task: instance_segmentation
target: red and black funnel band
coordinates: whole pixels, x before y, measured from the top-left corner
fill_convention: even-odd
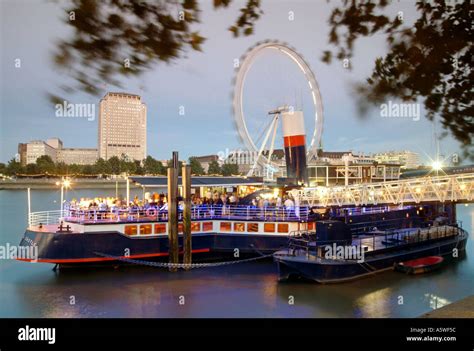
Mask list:
[[[284,146],[285,148],[290,147],[294,147],[305,146],[306,144],[305,135],[296,135],[292,136],[285,136],[284,139]]]

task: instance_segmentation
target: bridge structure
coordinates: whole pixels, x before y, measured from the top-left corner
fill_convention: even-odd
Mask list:
[[[384,205],[393,205],[416,204],[427,202],[438,202],[442,203],[451,202],[460,202],[464,203],[473,202],[474,198],[474,173],[457,174],[438,176],[430,176],[383,182],[356,184],[348,186],[338,186],[326,187],[318,186],[292,190],[291,192],[297,203],[318,207],[330,207]]]

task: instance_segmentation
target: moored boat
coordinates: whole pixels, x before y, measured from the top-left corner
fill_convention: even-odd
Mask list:
[[[440,256],[427,256],[429,257],[424,257],[416,259],[403,262],[400,262],[395,265],[395,270],[409,274],[418,274],[430,272],[437,269],[441,267],[444,261],[444,258]]]
[[[458,257],[465,248],[468,236],[467,232],[455,224],[444,224],[439,226],[411,228],[374,232],[352,239],[349,245],[346,238],[343,242],[340,238],[328,241],[328,237],[318,238],[318,231],[326,232],[332,223],[322,223],[323,228],[318,227],[321,223],[317,223],[315,233],[307,232],[299,233],[290,239],[288,248],[274,253],[274,259],[278,266],[280,281],[302,278],[320,283],[335,283],[344,282],[372,275],[387,270],[392,270],[396,263],[415,260],[429,256]],[[338,226],[344,225],[339,222]]]
[[[77,266],[103,264],[109,262],[115,262],[119,259],[168,260],[168,234],[167,211],[123,209],[115,211],[87,210],[70,209],[65,211],[52,211],[32,213],[20,246],[37,246],[38,250],[37,262],[57,264],[63,266]],[[224,259],[273,253],[286,247],[289,239],[294,233],[302,231],[313,231],[317,224],[329,217],[329,211],[321,214],[314,213],[308,206],[300,206],[289,209],[282,207],[271,207],[257,208],[250,206],[239,206],[197,207],[192,208],[192,237],[193,261]],[[330,215],[333,220],[340,223],[346,221],[351,223],[351,234],[358,236],[363,235],[374,225],[382,229],[416,226],[421,220],[418,206],[381,206],[375,207],[348,209],[334,209]],[[182,219],[180,216],[179,231],[179,244],[182,248]]]

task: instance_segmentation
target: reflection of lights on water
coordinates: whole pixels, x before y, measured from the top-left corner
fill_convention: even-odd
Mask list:
[[[367,294],[363,296],[356,299],[355,303],[359,308],[361,312],[361,317],[385,317],[390,315],[390,302],[391,288],[385,288]]]
[[[272,308],[276,308],[277,306],[277,297],[278,293],[277,289],[279,284],[275,284],[274,276],[270,275],[265,275],[261,280],[263,283],[263,303],[267,306],[271,307]]]
[[[428,293],[424,295],[426,300],[427,298],[431,309],[436,309],[440,308],[451,303],[451,301],[441,297],[434,294],[428,294]]]

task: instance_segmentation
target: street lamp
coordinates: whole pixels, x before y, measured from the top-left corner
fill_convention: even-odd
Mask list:
[[[58,186],[61,186],[61,201],[60,208],[61,212],[63,210],[64,196],[64,190],[68,191],[67,190],[71,185],[71,181],[68,179],[62,178],[61,182],[56,182],[57,187]]]
[[[443,166],[441,161],[437,160],[435,160],[434,162],[433,160],[432,166],[431,164],[433,170],[438,171],[442,170],[442,168]]]

